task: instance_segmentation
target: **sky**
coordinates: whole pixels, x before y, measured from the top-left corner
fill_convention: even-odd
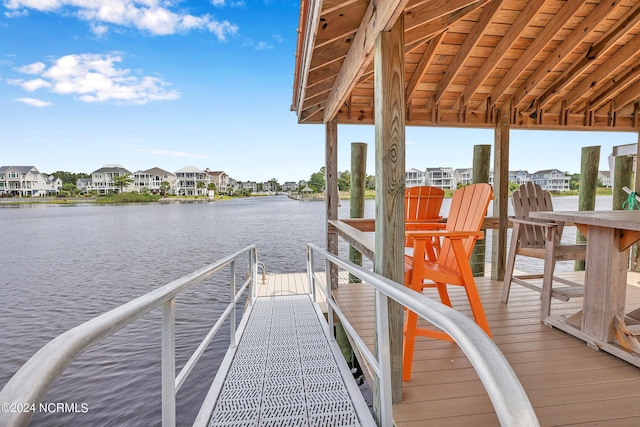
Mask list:
[[[222,170],[239,181],[264,181],[274,178],[281,182],[307,179],[324,165],[324,125],[299,125],[291,108],[299,0],[0,0],[0,165],[34,166],[46,174],[57,170],[89,173],[107,164],[120,164],[132,172],[157,167],[173,172],[186,166]],[[510,169],[534,171],[555,168],[572,173],[580,172],[580,153],[583,146],[601,145],[600,170],[608,169],[607,157],[615,145],[637,143],[638,135],[631,133],[511,131]],[[408,127],[406,131],[406,168],[448,167],[471,168],[473,144],[493,144],[493,130],[480,130]],[[338,170],[350,169],[350,142],[368,142],[367,173],[374,174],[374,130],[372,126],[339,125]]]

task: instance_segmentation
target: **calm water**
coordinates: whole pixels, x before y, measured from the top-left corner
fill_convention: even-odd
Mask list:
[[[74,206],[36,205],[0,208],[0,289],[3,304],[0,313],[0,389],[27,359],[55,336],[93,317],[251,244],[258,245],[259,259],[266,264],[268,272],[292,272],[305,270],[305,242],[311,242],[323,247],[325,239],[325,205],[320,202],[301,203],[282,197],[225,201],[213,203],[132,205],[116,206],[81,205]],[[89,412],[76,414],[35,414],[33,425],[55,426],[72,425],[139,425],[152,426],[160,423],[160,313],[158,309],[137,321],[133,326],[115,334],[77,360],[57,382],[43,401],[50,403],[87,403]],[[228,301],[225,274],[214,280],[201,284],[177,300],[177,365],[181,367]],[[228,344],[228,336],[223,333],[211,346],[177,397],[179,425],[191,425],[209,385],[203,378],[210,380]],[[577,197],[554,198],[555,210],[577,210]],[[599,197],[597,209],[611,209],[611,197]],[[374,217],[374,202],[367,201],[365,217]],[[349,216],[348,202],[343,201],[339,217]],[[450,202],[446,199],[442,209],[445,216]]]

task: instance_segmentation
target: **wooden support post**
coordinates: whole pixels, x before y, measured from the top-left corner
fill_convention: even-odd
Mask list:
[[[615,156],[615,163],[613,185],[613,197],[612,210],[619,210],[623,209],[623,203],[628,199],[628,194],[621,189],[624,187],[632,188],[632,180],[633,158],[629,156]]]
[[[350,218],[364,218],[365,195],[366,173],[367,147],[366,143],[353,142],[351,145],[351,171],[350,194]],[[362,265],[362,255],[355,247],[349,246],[349,259],[356,264]],[[349,279],[350,282],[361,282],[359,278],[350,274]]]
[[[489,183],[490,171],[491,145],[487,144],[488,145],[475,145],[473,155],[473,174],[472,183]],[[483,239],[476,242],[470,261],[474,277],[480,277],[484,276],[485,270],[486,248],[486,239]],[[486,233],[488,231],[482,230]]]
[[[325,197],[327,221],[338,219],[338,209],[339,199],[337,179],[338,172],[337,167],[337,120],[334,119],[326,123],[326,145],[325,152],[326,156],[325,179]],[[331,253],[338,255],[338,233],[327,223],[327,250]],[[332,289],[337,289],[338,285],[338,271],[335,265],[327,263],[327,270],[328,278]]]
[[[507,242],[508,215],[508,177],[509,155],[509,135],[510,125],[508,112],[499,111],[495,130],[494,153],[494,181],[493,185],[494,191],[493,216],[498,216],[498,230],[492,230],[493,234],[492,245],[492,256],[491,279],[500,281],[504,280]]]
[[[640,243],[636,243],[631,246],[630,253],[630,270],[635,271],[640,271]],[[640,194],[640,175],[638,172],[638,159],[640,159],[640,132],[638,138],[637,148],[635,160],[633,167],[634,172],[635,176],[633,191]],[[634,118],[638,115],[634,114]],[[636,102],[636,109],[638,104]]]
[[[592,211],[595,207],[595,203],[598,175],[598,171],[600,156],[600,146],[594,146],[590,147],[583,147],[582,149],[579,196],[579,204],[578,209],[581,211]],[[585,260],[576,260],[574,263],[574,271],[585,271]],[[578,229],[576,236],[576,243],[586,243],[586,239]]]
[[[405,108],[403,15],[401,15],[390,31],[379,33],[376,39],[374,58],[375,124],[375,148],[376,208],[375,221],[376,225],[374,267],[375,272],[394,281],[402,284],[404,279],[404,250],[405,216],[404,209],[405,169]],[[389,318],[392,388],[393,403],[402,400],[402,373],[403,309],[401,305],[389,299],[388,311]]]

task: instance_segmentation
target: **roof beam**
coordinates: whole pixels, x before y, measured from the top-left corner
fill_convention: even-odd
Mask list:
[[[618,111],[625,106],[632,102],[640,100],[640,81],[637,81],[634,83],[616,97],[613,100],[614,107],[614,111]]]
[[[633,91],[628,91],[628,88],[636,82],[640,77],[640,60],[636,60],[632,67],[622,76],[618,76],[614,79],[601,86],[589,100],[589,106],[591,110],[597,110],[613,99],[616,111],[622,108],[633,101],[639,100],[638,93]]]
[[[605,61],[592,73],[584,79],[573,88],[563,98],[566,102],[567,109],[569,108],[581,98],[603,84],[611,75],[615,73],[616,69],[622,66],[635,56],[640,49],[640,37],[635,37],[630,40],[614,54]]]
[[[591,64],[594,60],[616,44],[618,40],[629,32],[640,20],[640,3],[638,3],[629,13],[625,19],[618,21],[618,24],[609,30],[603,37],[603,38],[591,47],[584,57],[573,66],[568,68],[538,99],[541,108],[550,102],[552,98],[566,86],[579,76],[581,72]],[[568,102],[567,106],[571,106]]]
[[[334,118],[356,84],[358,80],[371,60],[376,38],[380,32],[389,30],[394,24],[409,0],[381,0],[377,2],[372,0],[369,5],[361,22],[355,37],[325,104],[323,121],[328,122]]]
[[[430,19],[419,25],[405,31],[405,53],[410,52],[424,42],[447,30],[450,26],[466,16],[470,13],[483,6],[491,0],[482,0],[461,8],[455,9],[452,7],[450,12],[444,15],[439,16],[434,19]],[[451,2],[452,6],[457,6],[457,3]]]
[[[545,27],[542,31],[532,42],[527,49],[518,59],[494,87],[488,96],[496,103],[506,91],[528,66],[533,60],[563,26],[575,13],[584,4],[584,0],[569,0],[564,5],[549,23]],[[536,4],[529,3],[527,7],[521,12],[520,16],[525,15],[518,32],[513,34],[512,43],[516,40],[518,36],[526,27],[529,21],[537,12],[544,3],[536,2]],[[508,37],[504,37],[503,41]]]
[[[440,43],[444,35],[444,32],[435,37],[435,38],[427,42],[427,46],[416,69],[411,77],[407,87],[405,97],[406,105],[410,104],[413,95],[427,68],[430,64],[434,57],[435,49]]]
[[[478,20],[471,30],[458,51],[441,80],[438,83],[434,91],[434,99],[436,104],[439,103],[444,93],[459,72],[461,67],[471,52],[478,44],[482,35],[486,28],[490,23],[502,4],[502,0],[493,0],[488,3],[486,7],[482,12]],[[544,2],[544,0],[537,0],[537,2]],[[507,36],[505,35],[504,40]]]
[[[518,90],[512,96],[513,105],[522,108],[519,104],[523,101],[527,94],[533,90],[544,80],[545,76],[552,72],[573,49],[581,43],[586,35],[593,31],[596,26],[618,6],[621,0],[613,0],[608,2],[604,1],[599,3],[580,24],[575,30],[571,32],[545,61],[541,64]]]

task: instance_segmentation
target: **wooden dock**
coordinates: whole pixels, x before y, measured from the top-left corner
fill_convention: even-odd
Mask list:
[[[485,277],[476,280],[495,342],[511,364],[527,393],[542,426],[596,425],[619,426],[638,425],[640,417],[640,369],[608,353],[591,349],[583,341],[539,322],[540,307],[539,294],[520,286],[513,285],[509,305],[500,303],[501,283]],[[466,357],[456,344],[419,337],[416,343],[412,380],[403,384],[403,402],[394,405],[394,418],[397,426],[463,426],[478,425],[487,426],[498,425],[498,421],[485,390]],[[373,290],[369,286],[361,284],[348,284],[343,277],[339,290],[334,292],[336,300],[366,343],[373,347]],[[269,274],[266,285],[260,285],[260,295],[283,294],[308,290],[306,273],[281,275]],[[628,273],[627,312],[640,306],[640,273]],[[565,302],[553,301],[552,314],[575,313],[581,307],[581,297]],[[450,293],[454,308],[471,316],[463,290],[450,286]],[[579,281],[583,272],[559,274]]]

